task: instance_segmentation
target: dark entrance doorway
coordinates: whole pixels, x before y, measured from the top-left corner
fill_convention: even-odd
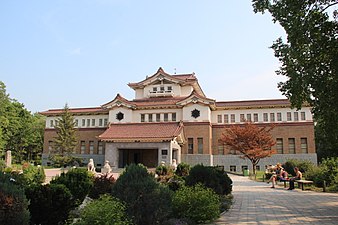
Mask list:
[[[146,167],[153,168],[158,166],[158,149],[119,149],[119,168],[123,168],[128,165],[133,163],[136,164],[140,163],[146,166]]]

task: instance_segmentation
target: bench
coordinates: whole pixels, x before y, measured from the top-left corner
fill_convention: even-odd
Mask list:
[[[313,181],[305,180],[296,180],[294,181],[298,183],[298,187],[302,189],[303,192],[304,190],[304,185],[307,184],[313,184]]]

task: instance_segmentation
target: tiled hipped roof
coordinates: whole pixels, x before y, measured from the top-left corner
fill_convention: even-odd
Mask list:
[[[107,130],[103,134],[99,135],[98,139],[105,141],[135,141],[160,140],[167,141],[171,140],[176,137],[181,133],[183,128],[183,124],[179,122],[168,122],[166,123],[127,123],[111,124]]]

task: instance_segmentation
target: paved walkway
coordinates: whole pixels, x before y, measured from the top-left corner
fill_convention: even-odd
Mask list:
[[[282,187],[278,187],[274,189],[270,188],[271,184],[260,182],[255,182],[250,180],[246,177],[231,175],[230,176],[233,181],[233,187],[234,203],[232,207],[229,211],[222,214],[221,218],[214,222],[213,224],[322,224],[338,224],[338,194],[326,193],[321,193],[309,191],[303,191],[299,190],[288,191]]]

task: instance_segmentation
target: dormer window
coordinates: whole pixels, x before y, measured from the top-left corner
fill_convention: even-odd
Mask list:
[[[157,92],[157,87],[153,87],[153,92]]]
[[[160,89],[161,92],[164,92],[165,89],[164,86],[161,86]]]
[[[172,86],[168,86],[167,89],[168,91],[172,91]]]

